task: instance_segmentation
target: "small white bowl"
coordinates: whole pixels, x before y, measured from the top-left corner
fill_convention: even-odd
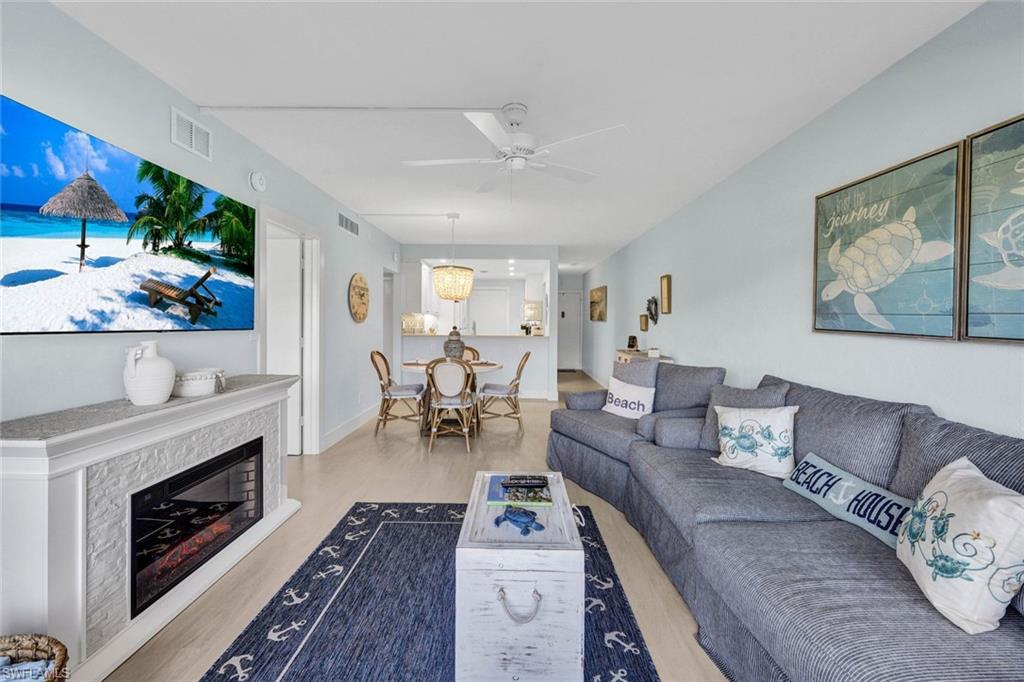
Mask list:
[[[197,397],[211,395],[217,392],[218,381],[223,381],[223,370],[218,368],[201,368],[180,373],[176,376],[172,395],[179,397]]]

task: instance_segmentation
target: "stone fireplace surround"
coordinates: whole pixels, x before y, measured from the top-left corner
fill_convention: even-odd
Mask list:
[[[292,376],[248,375],[229,378],[226,393],[199,399],[174,399],[158,407],[138,408],[123,400],[0,423],[0,554],[3,558],[0,580],[0,632],[47,632],[67,644],[75,680],[101,679],[134,652],[301,506],[286,496],[284,423],[288,388],[297,380]],[[263,437],[263,518],[134,619],[130,618],[129,567],[129,495],[258,437]]]

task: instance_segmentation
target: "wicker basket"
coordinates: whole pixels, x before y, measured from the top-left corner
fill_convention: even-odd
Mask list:
[[[10,656],[12,663],[20,663],[41,660],[54,660],[54,667],[46,677],[47,682],[66,679],[66,669],[68,658],[67,648],[58,640],[50,636],[38,634],[22,634],[20,635],[0,635],[0,656]]]

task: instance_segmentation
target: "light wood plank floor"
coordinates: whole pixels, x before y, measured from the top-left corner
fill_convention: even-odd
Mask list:
[[[320,456],[290,458],[288,464],[289,496],[302,501],[302,509],[107,678],[121,682],[197,680],[356,501],[405,502],[466,502],[476,470],[544,470],[550,410],[557,404],[544,401],[523,401],[525,429],[520,434],[513,421],[501,420],[488,421],[471,454],[466,454],[462,439],[442,439],[428,455],[425,440],[416,436],[413,423],[395,422],[376,438],[369,423]],[[693,637],[696,627],[690,613],[641,538],[620,513],[603,500],[569,483],[572,502],[591,506],[662,679],[667,680],[724,680]],[[560,373],[560,391],[586,390],[599,387],[585,375]]]

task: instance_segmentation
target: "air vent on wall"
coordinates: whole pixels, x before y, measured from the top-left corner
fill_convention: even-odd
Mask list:
[[[172,107],[171,112],[171,141],[175,144],[188,150],[212,162],[212,134],[210,130],[193,119]]]
[[[338,217],[338,223],[341,228],[347,231],[355,236],[359,236],[359,224],[346,216],[339,212]]]

